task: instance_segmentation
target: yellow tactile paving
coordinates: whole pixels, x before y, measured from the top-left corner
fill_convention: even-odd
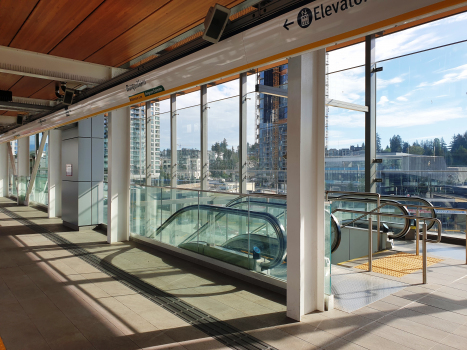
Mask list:
[[[417,256],[412,254],[403,253],[399,253],[394,255],[388,256],[380,259],[374,260],[372,264],[372,268],[373,272],[384,274],[396,277],[401,277],[421,269],[423,268],[423,259],[422,255]],[[430,266],[444,260],[436,258],[431,257],[427,257],[427,266]],[[356,268],[364,270],[368,270],[368,263],[356,266]]]

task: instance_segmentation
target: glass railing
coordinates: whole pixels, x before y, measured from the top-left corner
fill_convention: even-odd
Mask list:
[[[18,176],[16,175],[10,175],[9,188],[9,194],[10,196],[17,197],[17,186]]]
[[[107,219],[108,211],[107,213],[108,207],[108,182],[104,182],[103,185],[103,224],[107,225],[108,224]]]
[[[29,177],[25,176],[18,176],[17,187],[17,191],[18,203],[22,204],[23,203],[25,202],[26,194],[29,181]]]
[[[43,175],[41,174],[37,174],[35,179],[33,188],[32,189],[29,197],[29,201],[37,203],[48,206],[48,178],[47,174]]]
[[[287,275],[286,250],[286,203],[284,198],[276,199],[255,196],[182,189],[167,188],[133,185],[130,189],[131,200],[130,209],[130,229],[133,236],[143,237],[187,250],[247,269],[285,280]]]

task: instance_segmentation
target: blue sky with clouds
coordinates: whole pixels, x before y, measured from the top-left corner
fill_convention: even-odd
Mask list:
[[[377,88],[377,130],[382,140],[383,148],[389,143],[389,138],[396,134],[400,135],[404,140],[410,142],[443,137],[448,144],[455,133],[464,133],[467,129],[467,43],[462,43],[399,58],[392,58],[467,39],[467,14],[461,14],[378,39],[376,46],[376,58],[384,72],[378,73]],[[364,143],[364,114],[330,107],[329,132],[329,148],[341,148]],[[361,67],[329,75],[330,97],[354,103],[364,104],[364,71]],[[329,56],[330,73],[364,64],[363,50],[365,45],[360,44],[347,48],[331,52]]]
[[[400,135],[404,140],[410,142],[443,137],[448,144],[455,133],[464,133],[467,129],[467,42],[400,58],[392,58],[460,41],[467,40],[467,14],[461,14],[377,39],[376,50],[376,59],[383,68],[383,72],[378,73],[377,90],[377,130],[382,140],[383,148],[389,143],[389,138],[396,134]],[[359,44],[346,48],[329,53],[329,97],[358,104],[364,104],[364,68],[359,66],[364,65],[364,44]],[[208,142],[209,146],[226,138],[230,146],[238,147],[238,96],[238,80],[208,88]],[[329,112],[329,148],[344,148],[364,142],[364,113],[330,107]],[[199,101],[199,91],[177,97],[178,118],[177,129],[177,140],[178,148],[200,148]],[[248,81],[249,100],[246,101],[248,108],[248,142],[255,143],[255,109],[254,76],[249,76]],[[161,122],[161,149],[170,148],[170,131],[169,100],[160,102]],[[335,73],[334,72],[352,67],[356,68]]]

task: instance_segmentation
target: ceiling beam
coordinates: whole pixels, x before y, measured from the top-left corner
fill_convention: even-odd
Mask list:
[[[36,105],[43,106],[52,107],[58,104],[58,101],[49,100],[41,99],[28,98],[24,97],[19,97],[13,96],[13,98],[12,102],[19,103],[21,103],[31,105]]]
[[[57,81],[74,82],[94,86],[109,80],[127,71],[126,69],[112,67],[70,59],[44,54],[23,50],[2,46],[0,46],[0,72]]]
[[[0,110],[12,111],[25,112],[43,112],[52,110],[52,106],[48,106],[31,104],[26,103],[14,102],[6,102],[0,101]]]

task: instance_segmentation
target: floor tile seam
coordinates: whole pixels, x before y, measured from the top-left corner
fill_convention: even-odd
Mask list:
[[[41,233],[43,232],[37,232],[37,233],[45,235],[46,234],[54,236],[56,236],[58,235],[47,230],[48,232]],[[259,339],[254,340],[262,343],[272,349],[273,347],[263,341]],[[22,218],[19,214],[15,214],[21,218],[16,218],[14,219],[20,220],[24,220],[26,221],[27,219]],[[227,326],[231,328],[236,328],[231,326],[228,323],[224,322],[223,323]],[[194,325],[195,327],[201,330],[201,328],[203,327]],[[122,283],[128,287],[128,283],[123,283],[121,280],[120,282]],[[227,336],[226,335],[222,335],[218,338],[222,338]],[[210,336],[208,333],[207,335],[209,336],[217,339],[216,336]],[[62,237],[61,238],[66,241],[66,239]],[[76,246],[76,244],[73,244],[71,241],[70,243]],[[154,286],[152,287],[157,289],[157,287]],[[89,253],[87,255],[92,254],[92,253],[87,252]],[[44,237],[48,238],[50,237],[46,236]],[[76,254],[72,253],[72,254],[76,256]],[[81,248],[81,249],[85,250],[86,249]],[[56,242],[51,241],[54,243]],[[202,310],[199,311],[203,312]],[[230,345],[225,344],[228,346]],[[242,332],[240,331],[239,331],[240,333]]]
[[[438,320],[442,321],[446,321],[445,319],[438,317],[432,314],[428,314],[412,309],[408,309],[406,310],[412,311],[421,315],[424,316],[435,318]],[[467,321],[463,323],[459,323],[454,321],[448,321],[455,324],[461,326],[465,325],[467,322]],[[451,313],[450,311],[439,308],[430,305],[426,305],[437,309],[442,310],[446,312],[450,312]],[[421,323],[416,321],[415,321],[411,320],[412,322]],[[406,307],[405,307],[402,309],[400,310],[406,309]],[[427,304],[422,304],[425,305]],[[400,311],[399,309],[398,311]]]
[[[354,330],[348,333],[348,334],[352,334],[360,330],[367,331],[363,328],[373,324],[378,323],[386,326],[389,327],[414,335],[418,336],[418,335],[402,330],[399,329],[383,323],[379,322],[381,319],[395,313],[396,312],[419,300],[423,298],[422,296],[422,298],[412,301],[408,304],[404,306],[399,307],[399,306],[391,303],[389,303],[398,307],[398,309],[392,311],[385,315],[370,322],[363,326],[361,326]]]
[[[406,333],[422,338],[431,342],[437,343],[437,345],[444,345],[443,340],[447,338],[452,335],[456,335],[454,333],[450,332],[444,332],[448,334],[446,335],[440,339],[435,340],[426,338],[421,336],[415,332],[408,331],[408,330],[395,327],[388,324],[383,323],[381,322],[377,322],[380,323],[382,325],[393,328]],[[432,327],[431,327],[429,328],[434,328]]]

